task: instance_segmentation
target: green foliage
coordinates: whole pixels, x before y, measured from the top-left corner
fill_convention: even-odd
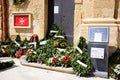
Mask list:
[[[0,57],[9,57],[10,55],[8,51],[9,50],[7,45],[7,47],[1,47],[0,45]]]
[[[71,60],[73,69],[76,74],[77,75],[81,76],[85,76],[89,74],[93,69],[93,66],[91,62],[86,53],[81,53],[83,54],[77,53],[76,53],[72,55],[72,59]],[[78,60],[87,65],[87,67],[85,67],[81,65],[76,61]]]
[[[17,41],[19,44],[21,42],[21,38],[20,35],[17,35],[15,41]]]
[[[120,49],[119,48],[115,51],[116,52],[112,54],[109,58],[109,63],[110,65],[115,64],[120,64]]]
[[[9,44],[13,41],[8,37],[5,41],[1,41],[0,50],[0,56],[3,57],[9,57],[10,56],[8,46],[9,48]]]
[[[63,48],[67,48],[65,47],[71,46],[69,42],[68,44],[68,41],[66,39],[60,38],[53,38],[53,43],[55,47]]]
[[[42,46],[41,45],[39,49],[37,49],[37,53],[39,54],[38,59],[39,62],[44,63],[51,57],[52,57],[52,53],[55,53],[56,51],[55,47],[53,45],[53,40],[51,40],[47,42],[48,43]]]
[[[22,41],[20,45],[22,47],[30,45],[29,44],[29,42],[26,37],[25,40]]]
[[[37,62],[38,56],[37,54],[32,53],[29,55],[27,55],[27,61],[30,62]]]
[[[13,0],[13,4],[16,5],[24,3],[26,0]]]
[[[120,50],[119,48],[115,51],[116,52],[112,54],[109,58],[109,74],[112,78],[119,79],[120,79]],[[119,64],[119,69],[116,69],[116,66],[118,66]],[[119,74],[116,73],[116,70],[119,72]]]
[[[20,47],[13,42],[11,43],[10,44],[8,48],[9,50],[9,54],[12,56],[10,57],[15,57],[16,51],[18,51]]]
[[[28,49],[30,49],[29,41],[25,38],[26,39],[22,41],[20,45],[21,48],[23,48],[22,51],[23,49],[23,54],[25,54]]]
[[[5,41],[1,41],[1,45],[9,45],[12,41],[9,36]]]
[[[88,51],[87,50],[87,46],[86,39],[84,37],[80,37],[79,40],[79,42],[78,47],[82,50]]]
[[[76,53],[72,54],[71,60],[73,69],[76,74],[77,75],[81,76],[85,76],[91,72],[92,72],[93,68],[93,65],[87,54],[88,50],[87,51],[87,46],[86,39],[84,37],[80,37],[78,47],[81,49],[83,53],[79,53],[76,49],[75,52]],[[77,62],[78,60],[87,65],[87,67],[85,67]]]
[[[5,62],[0,62],[0,70],[8,68],[12,66],[13,66],[14,62],[13,60]]]
[[[53,24],[51,28],[51,30],[57,30],[55,31],[60,30],[59,26],[57,24]]]
[[[53,24],[51,28],[51,30],[59,31],[56,33],[51,33],[49,32],[48,36],[47,34],[47,39],[49,39],[55,36],[55,35],[59,36],[57,35],[61,36],[65,36],[65,33],[63,31],[58,25],[54,24]]]

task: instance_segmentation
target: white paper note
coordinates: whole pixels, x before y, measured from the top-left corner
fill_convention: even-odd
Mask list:
[[[105,59],[104,58],[104,48],[99,48],[91,47],[91,56],[90,54],[91,58]]]
[[[54,14],[58,14],[59,12],[59,6],[54,6]]]
[[[95,33],[94,38],[94,42],[102,42],[102,33]]]

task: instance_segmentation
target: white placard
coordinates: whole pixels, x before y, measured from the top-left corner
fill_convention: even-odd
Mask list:
[[[59,12],[59,6],[54,6],[54,14],[58,14]]]
[[[82,50],[78,47],[75,48],[82,54]]]
[[[15,45],[18,45],[20,48],[20,44],[16,41],[13,42],[17,44]]]
[[[60,52],[65,51],[67,49],[57,48]]]
[[[77,64],[78,62],[81,66],[86,67],[88,66],[79,60],[77,60]]]
[[[58,33],[58,31],[52,30],[50,30],[50,33]]]
[[[104,48],[99,48],[91,47],[91,56],[90,54],[91,58],[105,59],[104,58]]]
[[[36,48],[36,44],[38,43],[34,42],[30,42],[29,45],[34,45],[34,48]]]
[[[95,33],[94,38],[94,42],[102,42],[102,33]]]
[[[30,42],[29,45],[33,45],[37,43],[35,42]]]
[[[48,41],[49,40],[44,40],[46,41],[42,41],[41,40],[40,45],[45,45]]]
[[[7,48],[8,45],[1,45],[1,47]]]
[[[19,48],[23,49],[26,49],[26,46],[22,47]]]
[[[64,36],[58,36],[56,35],[53,37],[58,38],[63,38],[64,40]]]

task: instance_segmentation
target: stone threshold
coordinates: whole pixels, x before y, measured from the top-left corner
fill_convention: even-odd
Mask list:
[[[36,63],[31,63],[25,62],[27,63],[21,63],[22,65],[32,67],[44,69],[49,70],[60,72],[72,74],[74,74],[74,72],[70,66],[70,68],[58,67],[48,66],[44,64]]]

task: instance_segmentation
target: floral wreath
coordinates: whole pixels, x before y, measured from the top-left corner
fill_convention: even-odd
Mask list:
[[[73,59],[71,59],[72,65],[72,67],[76,75],[82,76],[86,76],[88,74],[93,70],[93,66],[92,63],[85,52],[81,53],[83,54],[77,53],[73,54],[71,58]]]

